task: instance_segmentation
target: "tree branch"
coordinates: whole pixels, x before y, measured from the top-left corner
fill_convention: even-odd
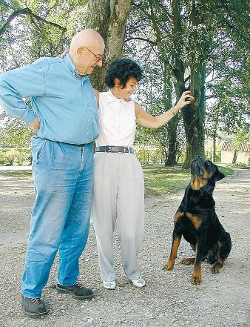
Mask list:
[[[1,26],[0,31],[0,37],[2,36],[4,32],[5,32],[12,21],[17,17],[21,15],[26,15],[36,19],[36,20],[53,26],[60,29],[65,32],[66,30],[66,28],[61,26],[58,24],[51,22],[50,22],[43,18],[35,14],[28,8],[24,8],[13,12],[9,17],[5,23]]]
[[[132,38],[128,38],[124,40],[124,43],[132,40],[139,40],[147,42],[153,45],[157,45],[157,42],[152,41],[145,38],[137,37],[133,38],[135,37],[130,37]]]

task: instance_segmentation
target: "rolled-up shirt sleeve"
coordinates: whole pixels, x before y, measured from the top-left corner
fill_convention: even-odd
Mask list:
[[[9,116],[21,119],[28,125],[34,121],[36,115],[25,102],[25,98],[29,98],[32,96],[41,96],[45,91],[45,85],[43,74],[39,69],[39,64],[33,64],[28,66],[20,68],[15,69],[7,72],[0,75],[0,105],[5,111]]]

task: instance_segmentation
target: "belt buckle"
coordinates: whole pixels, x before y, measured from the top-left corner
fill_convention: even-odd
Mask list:
[[[107,146],[107,152],[112,152],[112,146]]]

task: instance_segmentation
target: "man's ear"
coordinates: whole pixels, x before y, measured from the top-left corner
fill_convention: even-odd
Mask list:
[[[84,52],[84,47],[78,47],[76,52],[78,53],[76,54],[82,54],[83,50]]]

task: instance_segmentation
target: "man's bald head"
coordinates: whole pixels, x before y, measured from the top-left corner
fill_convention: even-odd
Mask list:
[[[75,35],[72,39],[69,50],[69,55],[73,63],[77,70],[79,76],[85,75],[87,74],[91,74],[93,70],[96,66],[102,66],[102,61],[105,45],[103,39],[99,33],[92,29],[85,29]]]
[[[76,53],[77,49],[84,46],[94,48],[100,48],[100,47],[104,49],[105,45],[104,46],[104,41],[100,34],[94,30],[92,29],[85,29],[76,34],[72,39],[70,46],[69,53],[74,54],[72,53]]]

